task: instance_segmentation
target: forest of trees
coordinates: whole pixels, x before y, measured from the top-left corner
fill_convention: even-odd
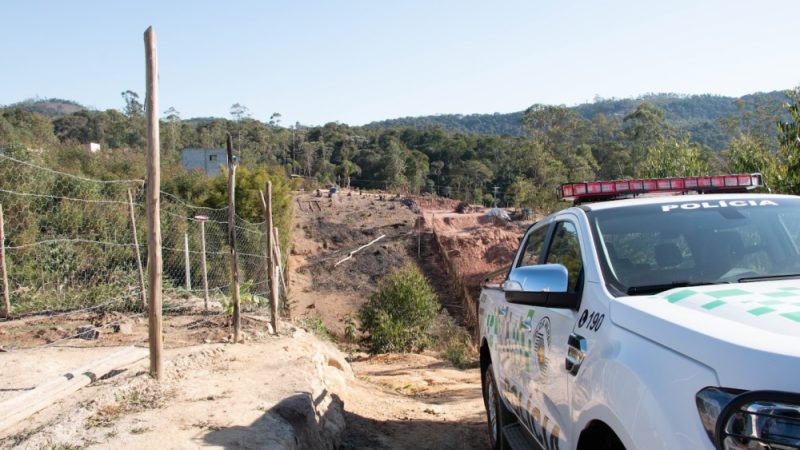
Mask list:
[[[499,186],[502,204],[548,210],[557,204],[557,186],[568,181],[763,171],[769,186],[786,192],[798,192],[800,156],[797,137],[799,90],[749,96],[730,102],[722,97],[652,96],[629,100],[603,100],[573,108],[537,104],[514,116],[515,124],[500,119],[510,115],[448,116],[465,127],[456,132],[435,122],[401,126],[352,126],[336,123],[313,127],[282,124],[277,113],[264,122],[251,118],[247,107],[236,102],[231,108],[231,118],[183,119],[175,108],[169,108],[162,116],[161,137],[165,189],[196,204],[214,204],[213,181],[180,168],[180,150],[187,147],[222,147],[227,133],[232,134],[235,150],[244,165],[262,176],[299,175],[321,186],[336,183],[353,187],[435,194],[488,205],[492,201],[492,187]],[[37,155],[51,165],[97,178],[144,177],[145,120],[143,104],[135,91],[122,92],[122,110],[96,111],[81,109],[71,113],[46,116],[22,104],[0,109],[0,148],[13,155]],[[83,149],[87,142],[99,142],[104,150],[93,156]],[[713,146],[696,137],[700,131],[717,134]],[[711,110],[700,108],[700,99],[713,106]],[[506,132],[516,126],[520,132]]]
[[[591,103],[586,103],[572,107],[584,118],[590,120],[601,114],[606,117],[623,117],[645,102],[653,104],[664,111],[667,122],[677,129],[689,133],[693,141],[709,146],[714,150],[721,150],[725,148],[731,136],[722,120],[738,114],[744,109],[757,107],[779,109],[782,102],[786,100],[784,91],[775,91],[748,95],[739,98],[711,95],[650,94],[628,99],[605,99],[598,97]],[[526,134],[521,121],[524,111],[511,113],[475,114],[468,115],[448,114],[431,116],[407,117],[373,122],[364,126],[370,128],[400,128],[411,127],[421,129],[437,126],[448,132],[518,136]]]

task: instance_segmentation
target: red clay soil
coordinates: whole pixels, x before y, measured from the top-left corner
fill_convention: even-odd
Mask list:
[[[526,226],[517,222],[510,222],[486,215],[486,211],[469,214],[460,214],[452,212],[432,211],[423,208],[426,227],[434,229],[442,245],[462,278],[469,287],[479,286],[487,274],[510,265]]]

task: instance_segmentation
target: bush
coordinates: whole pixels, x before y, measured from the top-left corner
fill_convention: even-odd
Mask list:
[[[448,361],[458,368],[464,368],[471,367],[476,361],[477,355],[469,333],[463,327],[459,326],[451,316],[446,311],[442,311],[435,320],[431,333],[433,341],[432,349],[438,352],[442,358]]]
[[[376,292],[370,295],[368,300],[361,309],[359,314],[363,332],[369,333],[365,340],[370,353],[422,351],[430,343],[430,330],[439,309],[439,304],[436,295],[421,272],[415,266],[406,266],[389,275],[382,280]]]

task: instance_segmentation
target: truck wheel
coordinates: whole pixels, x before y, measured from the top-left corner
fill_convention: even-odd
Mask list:
[[[505,450],[507,446],[502,431],[504,426],[514,422],[514,416],[505,406],[500,397],[491,364],[486,367],[484,374],[482,389],[485,406],[487,413],[487,420],[491,445],[494,450]]]

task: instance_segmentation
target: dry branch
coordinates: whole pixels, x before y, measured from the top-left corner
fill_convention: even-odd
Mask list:
[[[377,238],[370,242],[350,252],[348,256],[339,261],[334,264],[334,268],[340,264],[345,261],[350,259],[358,252],[370,246],[380,240],[386,236],[385,233]]]

